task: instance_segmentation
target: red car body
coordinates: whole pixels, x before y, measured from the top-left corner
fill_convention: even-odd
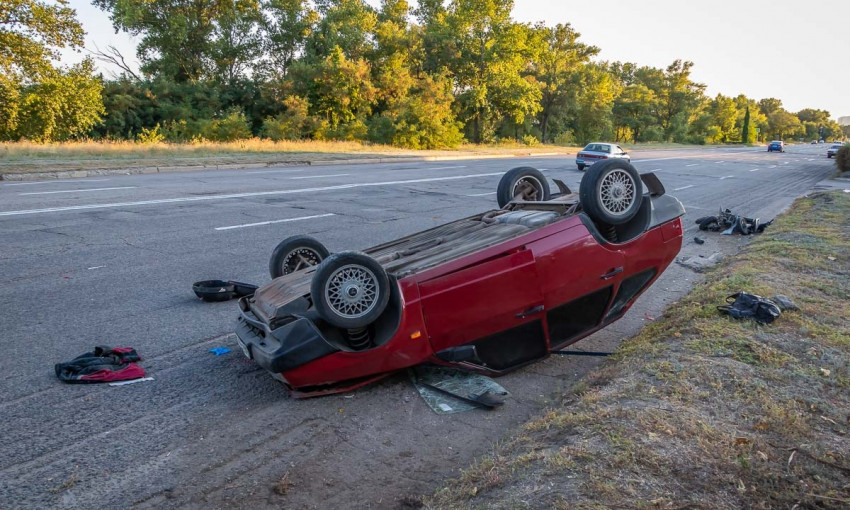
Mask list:
[[[609,242],[584,212],[564,214],[549,223],[512,234],[489,245],[419,270],[388,268],[394,292],[388,324],[376,326],[376,336],[384,336],[370,348],[354,352],[332,338],[336,333],[307,311],[296,329],[290,318],[285,326],[293,331],[275,336],[274,317],[285,304],[303,298],[311,277],[310,270],[279,277],[251,297],[240,300],[241,315],[236,334],[243,351],[301,396],[308,396],[351,389],[398,370],[426,362],[463,368],[495,376],[542,358],[597,331],[620,318],[642,292],[652,284],[678,254],[682,242],[681,205],[674,197],[646,195],[638,226],[621,230],[622,242]],[[476,348],[476,359],[448,361],[443,354],[470,344]],[[375,258],[393,247],[393,242],[364,251]],[[532,213],[522,211],[502,214],[506,222]],[[477,221],[478,216],[444,225],[444,229]],[[398,245],[428,235],[428,231],[394,242]],[[311,337],[299,344],[294,338]]]

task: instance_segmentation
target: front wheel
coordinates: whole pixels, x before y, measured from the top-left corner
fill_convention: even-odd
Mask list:
[[[353,329],[366,327],[377,319],[384,311],[389,300],[390,288],[389,278],[383,267],[374,259],[363,253],[352,251],[334,253],[324,260],[318,267],[312,279],[310,293],[313,304],[320,316],[329,323],[340,328]]]
[[[497,188],[497,201],[500,208],[504,206],[515,199],[527,201],[546,201],[550,199],[550,191],[548,183],[544,175],[538,170],[532,167],[518,167],[510,170],[501,178]]]
[[[595,164],[590,167],[581,180],[579,192],[580,203],[584,211],[595,221],[611,225],[617,225],[625,223],[632,219],[637,213],[641,206],[643,198],[642,182],[636,168],[627,161],[620,159],[609,159]]]
[[[286,238],[277,245],[272,254],[269,264],[270,275],[272,279],[320,264],[330,253],[320,241],[310,236],[299,235]]]

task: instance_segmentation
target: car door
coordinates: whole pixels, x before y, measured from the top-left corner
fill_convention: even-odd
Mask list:
[[[522,364],[545,355],[547,351],[543,322],[543,298],[533,253],[524,246],[460,270],[420,283],[420,291],[426,327],[434,352],[462,345],[475,344],[480,359],[491,369],[502,370]]]
[[[616,246],[599,242],[584,224],[579,223],[572,228],[528,245],[535,254],[544,302],[550,345],[554,348],[579,338],[600,324],[611,301],[614,290],[620,283],[624,268],[624,255]]]

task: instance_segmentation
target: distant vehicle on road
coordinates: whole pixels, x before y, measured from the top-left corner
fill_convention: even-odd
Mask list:
[[[843,145],[844,144],[838,143],[833,143],[827,150],[827,156],[828,158],[832,158]]]
[[[777,141],[779,140],[775,141],[772,141],[768,146],[767,151],[770,152],[776,151],[781,152],[785,152],[785,143],[782,141]]]
[[[618,145],[609,143],[593,142],[586,145],[577,155],[576,162],[578,169],[582,171],[587,167],[595,163],[600,160],[615,158],[624,159],[630,163],[630,156]]]
[[[817,144],[818,142],[817,140],[813,140],[812,139],[811,144]]]

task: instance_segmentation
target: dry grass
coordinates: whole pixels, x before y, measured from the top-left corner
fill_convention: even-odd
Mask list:
[[[17,173],[159,166],[185,166],[262,163],[303,163],[345,159],[426,156],[488,155],[509,154],[574,153],[576,149],[553,146],[527,147],[520,145],[481,146],[465,145],[455,150],[419,151],[366,143],[333,141],[274,141],[257,138],[232,142],[203,142],[180,144],[163,143],[141,144],[128,141],[90,141],[37,144],[29,142],[0,143],[0,173]]]
[[[850,195],[832,192],[802,199],[744,251],[707,275],[707,280],[618,350],[614,358],[541,416],[530,421],[507,442],[426,500],[428,508],[850,508],[850,249]],[[766,296],[782,293],[792,297],[802,310],[783,313],[773,324],[764,326],[719,315],[715,308],[725,296],[743,289]]]

